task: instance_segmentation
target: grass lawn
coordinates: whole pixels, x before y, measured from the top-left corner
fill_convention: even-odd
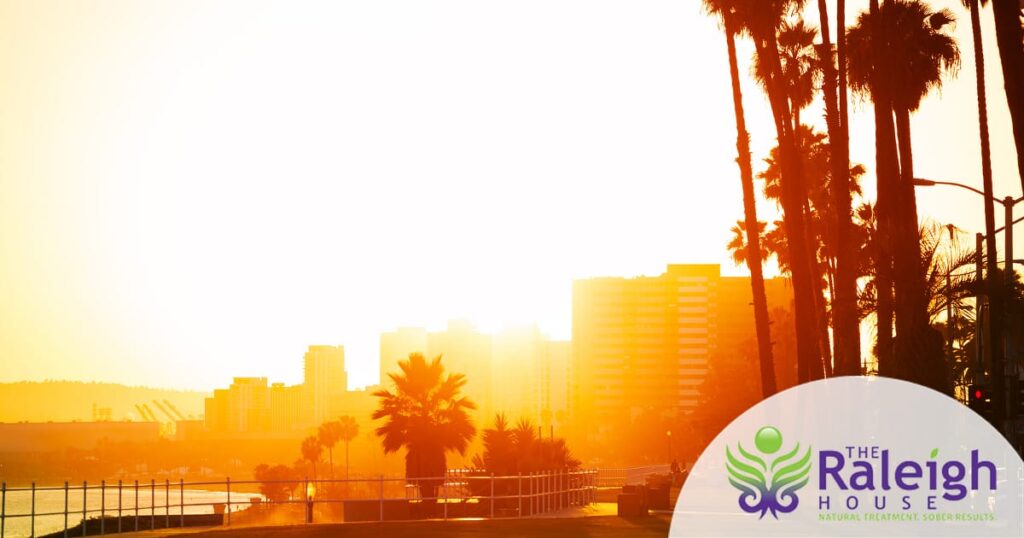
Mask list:
[[[325,537],[410,538],[427,537],[431,538],[536,537],[667,537],[669,529],[669,516],[654,516],[643,518],[621,518],[614,516],[591,517],[552,519],[516,519],[469,521],[436,521],[328,524],[242,528],[189,534],[189,538],[250,538],[271,537],[304,538]]]

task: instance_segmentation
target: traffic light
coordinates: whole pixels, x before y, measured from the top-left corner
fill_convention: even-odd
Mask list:
[[[969,407],[987,420],[991,421],[993,411],[991,390],[986,385],[980,384],[973,384],[969,386],[968,403]]]

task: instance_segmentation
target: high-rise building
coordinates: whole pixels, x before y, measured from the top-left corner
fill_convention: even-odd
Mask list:
[[[415,353],[427,354],[427,332],[423,328],[403,327],[393,331],[380,334],[380,384],[384,385],[389,382],[388,374],[398,372],[398,361],[407,359],[410,354]]]
[[[463,391],[477,406],[477,423],[490,423],[494,413],[492,377],[492,336],[479,332],[471,323],[460,321],[450,321],[446,331],[428,333],[426,358],[431,359],[440,355],[447,372],[464,374],[467,381]]]
[[[330,419],[331,403],[333,399],[347,390],[347,373],[345,367],[344,346],[310,345],[304,357],[304,383],[310,407],[312,411],[311,415],[315,426]]]
[[[572,399],[574,416],[591,433],[599,433],[617,423],[628,422],[643,412],[652,412],[665,416],[688,413],[698,406],[701,386],[708,371],[709,362],[721,350],[734,350],[754,334],[749,278],[721,277],[719,265],[670,265],[663,275],[631,278],[599,278],[575,281],[573,293]],[[786,279],[767,279],[769,302],[788,308],[791,296]]]

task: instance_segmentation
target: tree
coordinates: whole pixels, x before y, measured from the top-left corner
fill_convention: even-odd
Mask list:
[[[733,7],[728,0],[705,0],[704,5],[708,12],[720,16],[726,41],[737,135],[736,139],[737,157],[743,196],[744,220],[748,229],[755,229],[758,222],[748,132],[746,126],[735,39],[738,29],[734,20]],[[751,283],[757,339],[762,395],[767,397],[775,393],[777,389],[774,373],[770,325],[763,273],[763,259],[759,236],[757,233],[748,236],[745,260],[751,275]]]
[[[831,294],[832,312],[834,373],[838,375],[856,375],[860,373],[860,341],[859,318],[857,314],[857,265],[853,239],[855,234],[852,208],[849,145],[847,78],[846,73],[845,0],[836,1],[836,65],[833,61],[833,50],[826,0],[818,0],[818,7],[822,42],[818,49],[818,63],[820,67],[831,157],[831,223],[836,241],[834,286]]]
[[[317,464],[322,458],[323,446],[316,436],[310,436],[303,440],[300,448],[303,460],[312,464],[314,480],[316,480],[317,474]]]
[[[987,261],[988,271],[993,273],[998,271],[995,229],[995,215],[989,128],[988,123],[984,52],[980,19],[980,7],[987,4],[987,0],[963,0],[963,4],[969,9],[971,18],[976,84],[976,92],[978,109],[983,191],[985,195],[985,224]]]
[[[1018,170],[1024,188],[1024,31],[1022,29],[1020,0],[992,0],[997,42],[1004,82],[1004,88],[1010,115],[1017,156]]]
[[[260,482],[259,489],[260,493],[265,496],[268,501],[274,502],[289,501],[296,486],[299,477],[293,469],[284,465],[269,466],[265,464],[261,464],[254,468],[253,476],[256,481]]]
[[[371,417],[375,420],[386,419],[385,423],[376,429],[376,433],[381,439],[386,454],[406,448],[406,478],[420,486],[423,495],[434,498],[446,472],[446,451],[464,453],[476,432],[468,413],[477,406],[460,393],[466,382],[464,374],[447,374],[439,356],[428,362],[422,354],[414,353],[399,363],[400,372],[387,375],[393,384],[393,390],[381,390],[374,393],[381,401]]]
[[[793,131],[793,118],[782,70],[778,42],[778,31],[786,15],[803,4],[803,0],[735,0],[736,22],[753,40],[758,61],[764,66],[763,72],[767,74],[764,85],[771,107],[781,152],[781,163],[783,171],[782,196],[783,216],[794,291],[794,313],[796,324],[797,353],[801,381],[813,380],[825,375],[818,344],[818,316],[816,311],[811,257],[807,242],[806,217],[804,209],[804,180]]]
[[[353,417],[346,415],[341,417],[337,422],[339,424],[341,440],[345,442],[345,479],[349,480],[349,450],[351,441],[357,437],[359,430],[359,425]]]
[[[317,438],[319,443],[322,447],[327,449],[329,456],[330,474],[330,478],[334,480],[333,453],[333,449],[339,440],[340,436],[340,424],[335,421],[322,423],[318,429]]]
[[[919,0],[889,0],[879,7],[877,0],[872,0],[870,11],[861,14],[856,25],[846,33],[851,55],[848,70],[851,88],[870,96],[875,105],[879,229],[892,254],[896,335],[894,353],[880,361],[880,372],[917,382],[948,393],[948,380],[943,378],[935,366],[942,358],[942,350],[928,321],[924,269],[921,258],[914,187],[909,116],[931,90],[941,85],[943,73],[957,69],[959,53],[954,40],[944,33],[944,28],[955,19],[947,9],[935,12]],[[878,262],[885,264],[888,258],[881,256]]]

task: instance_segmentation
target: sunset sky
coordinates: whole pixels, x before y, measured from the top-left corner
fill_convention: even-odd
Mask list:
[[[180,388],[225,386],[233,375],[258,375],[298,383],[307,344],[345,344],[353,386],[376,382],[378,334],[400,325],[440,327],[450,318],[470,319],[483,329],[536,321],[552,337],[569,337],[571,279],[599,275],[657,274],[669,263],[718,262],[731,275],[744,272],[727,261],[728,230],[742,214],[724,37],[696,0],[655,1],[553,0],[518,1],[174,2],[25,0],[0,2],[0,365],[0,381],[52,379],[101,380]],[[965,182],[981,188],[969,15],[957,0],[931,2],[955,10],[964,63],[958,77],[928,99],[913,121],[917,175]],[[1021,195],[990,12],[983,12],[996,194]],[[921,214],[972,232],[982,228],[981,198],[966,192],[935,187],[918,193]],[[744,87],[756,167],[774,141],[767,101],[749,78]],[[864,186],[873,193],[873,133],[870,104],[854,100],[852,157],[869,167]],[[867,1],[848,1],[850,23]],[[761,218],[772,219],[773,205],[764,204]],[[804,116],[823,126],[816,109]],[[751,47],[741,44],[745,65]]]

